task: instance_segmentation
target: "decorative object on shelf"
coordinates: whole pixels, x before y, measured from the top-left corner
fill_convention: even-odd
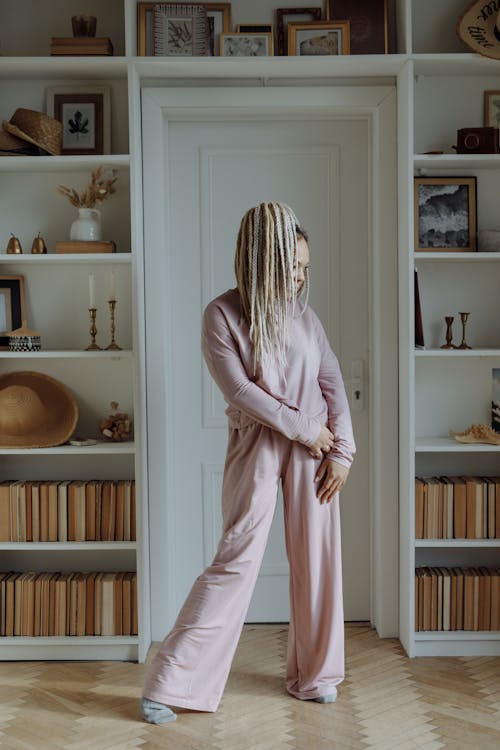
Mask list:
[[[441,349],[449,350],[457,348],[452,344],[452,337],[453,339],[452,330],[452,324],[454,320],[454,316],[445,316],[445,320],[447,328],[446,329],[446,343],[441,346]]]
[[[97,309],[95,305],[95,281],[94,274],[89,274],[89,305],[90,325],[89,332],[91,336],[91,343],[85,349],[89,351],[101,350],[101,347],[96,344],[97,327],[96,326],[96,317]]]
[[[111,153],[110,122],[110,87],[97,85],[77,86],[62,85],[55,87],[51,87],[46,90],[46,104],[47,112],[63,123],[62,149],[61,153],[66,155],[83,154],[107,154]]]
[[[15,328],[20,327],[26,316],[25,312],[24,289],[24,277],[20,275],[0,275],[0,350],[7,350],[9,347],[9,339],[8,332]]]
[[[43,237],[41,235],[39,231],[38,235],[34,238],[31,249],[31,254],[47,254],[47,249],[46,244]]]
[[[478,236],[478,250],[481,252],[500,252],[500,230],[488,230],[484,229],[479,231]]]
[[[477,182],[476,177],[414,177],[414,215],[415,251],[453,251],[468,252],[476,250],[476,198]]]
[[[207,52],[208,56],[215,56],[219,54],[221,32],[231,32],[231,2],[203,2],[196,4],[205,8],[207,19],[208,29]],[[137,6],[137,55],[142,56],[155,56],[154,45],[153,22],[154,9],[156,5],[165,5],[165,3],[139,2]]]
[[[350,24],[350,54],[387,54],[389,49],[388,44],[388,15],[387,0],[357,0],[353,2],[349,0],[326,0],[326,18],[331,21],[340,20],[348,20]]]
[[[11,237],[8,242],[6,250],[6,254],[22,254],[23,252],[21,244],[19,240],[15,235],[11,233]]]
[[[73,253],[79,254],[108,253],[116,253],[116,243],[112,241],[81,241],[57,241],[55,252],[60,254]]]
[[[498,129],[499,137],[499,146],[500,144],[500,90],[486,90],[484,93],[484,126],[492,126]]]
[[[331,55],[350,55],[350,40],[349,21],[342,21],[336,22],[322,21],[324,22],[303,23],[289,22],[288,27],[288,55],[306,56]]]
[[[16,352],[32,352],[41,350],[41,334],[28,328],[26,320],[23,320],[21,327],[9,332],[9,350]]]
[[[495,432],[500,434],[500,368],[492,368],[492,403],[491,424],[492,428]]]
[[[20,371],[0,375],[0,446],[12,448],[40,448],[56,446],[64,443],[72,436],[78,420],[78,405],[72,393],[62,382],[45,374],[34,371]]]
[[[207,18],[207,12],[203,6],[197,4],[155,3],[153,10],[153,52],[155,56],[172,56],[177,57],[206,56],[208,51],[208,44],[209,28]]]
[[[70,56],[74,55],[81,56],[113,56],[113,45],[109,37],[80,36],[78,37],[52,37],[50,45],[50,56]]]
[[[3,129],[20,140],[29,143],[38,148],[38,154],[45,155],[58,155],[61,153],[62,141],[62,124],[56,119],[38,111],[22,108],[17,108],[9,121],[3,121],[2,124]]]
[[[72,30],[74,38],[83,37],[95,37],[97,20],[95,16],[84,14],[72,16]]]
[[[273,55],[273,37],[271,33],[222,33],[220,36],[220,55],[226,57],[264,57]]]
[[[69,444],[78,447],[86,447],[90,446],[97,445],[97,440],[93,438],[87,438],[76,436],[69,440]]]
[[[467,321],[470,314],[469,312],[459,312],[462,324],[462,339],[461,344],[456,347],[457,349],[466,350],[473,348],[467,344],[465,340],[465,330]]]
[[[73,221],[70,228],[70,241],[100,241],[102,238],[101,213],[98,209],[88,208],[78,208],[78,218]]]
[[[288,17],[292,16],[295,22],[303,22],[320,21],[322,18],[322,7],[303,8],[280,8],[276,10],[278,55],[288,55]]]
[[[122,348],[116,344],[115,337],[115,309],[117,301],[115,291],[115,272],[111,270],[110,277],[110,284],[108,304],[110,312],[110,322],[111,338],[111,342],[106,348],[106,350],[121,350]]]
[[[500,445],[500,435],[489,426],[485,424],[472,424],[466,431],[462,432],[449,431],[449,435],[459,442],[464,443],[483,443],[487,444]]]
[[[415,308],[414,312],[415,318],[414,322],[415,326],[415,347],[419,349],[425,349],[422,315],[419,290],[418,273],[416,267],[414,270],[414,302]]]
[[[100,430],[102,435],[108,440],[119,442],[131,440],[132,434],[132,421],[130,417],[127,413],[116,412],[119,406],[118,402],[112,401],[110,405],[114,412],[103,418],[100,423]]]
[[[457,146],[455,147],[458,154],[479,154],[498,153],[499,149],[499,130],[495,127],[485,127],[473,128],[462,128],[457,130]]]
[[[467,7],[457,23],[457,35],[472,51],[494,59],[500,59],[500,11],[496,2],[485,2],[485,0],[477,0]]]
[[[14,156],[39,155],[39,148],[9,133],[5,129],[0,129],[0,156]]]

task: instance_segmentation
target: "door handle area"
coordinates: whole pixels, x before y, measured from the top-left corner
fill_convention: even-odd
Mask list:
[[[350,388],[351,396],[350,401],[352,412],[361,412],[364,408],[365,394],[364,361],[361,359],[353,359],[351,363],[351,371]]]

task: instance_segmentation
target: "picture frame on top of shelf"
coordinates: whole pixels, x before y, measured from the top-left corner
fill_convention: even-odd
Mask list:
[[[500,368],[492,368],[492,400],[491,423],[491,428],[500,434]]]
[[[499,146],[500,144],[500,90],[484,90],[484,127],[494,127],[499,129]]]
[[[415,251],[436,252],[474,252],[477,248],[476,232],[477,220],[477,177],[414,177],[414,233]]]
[[[9,350],[9,338],[8,333],[22,326],[22,322],[26,319],[24,292],[24,276],[20,275],[0,275],[0,350]]]
[[[322,7],[302,7],[300,8],[280,8],[276,10],[277,42],[278,55],[288,55],[288,29],[289,17],[296,22],[307,22],[320,21],[322,18]]]
[[[231,2],[225,2],[221,3],[211,2],[196,4],[202,6],[206,11],[208,26],[208,56],[215,56],[219,54],[220,44],[220,33],[231,31]],[[154,9],[156,5],[162,5],[162,3],[146,2],[138,2],[137,7],[137,56],[155,56],[153,22]]]
[[[236,27],[236,33],[269,33],[273,34],[273,28],[272,24],[238,24]]]
[[[220,54],[224,57],[265,57],[273,55],[273,37],[271,33],[239,33],[223,33],[220,37]]]
[[[292,22],[288,24],[288,56],[350,55],[350,38],[349,21],[333,22],[324,21],[311,23],[298,23]]]
[[[353,2],[349,0],[326,0],[326,18],[330,21],[350,20],[350,54],[387,54],[389,49],[388,34],[388,0],[357,0]]]
[[[110,100],[110,86],[67,86],[49,87],[46,92],[46,102],[47,114],[62,122],[63,130],[62,155],[98,155],[111,153]]]

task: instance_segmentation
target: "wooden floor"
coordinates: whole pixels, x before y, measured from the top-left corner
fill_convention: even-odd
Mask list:
[[[245,626],[221,706],[215,714],[182,712],[174,723],[155,727],[141,721],[138,705],[146,665],[109,662],[5,662],[0,665],[0,747],[4,750],[122,750],[132,748],[179,750],[334,750],[374,748],[382,750],[437,750],[444,747],[456,750],[496,750],[500,747],[500,658],[431,658],[407,659],[397,639],[380,640],[367,625],[346,626],[346,678],[339,689],[338,703],[327,705],[295,700],[284,691],[283,681],[287,632],[286,626]]]

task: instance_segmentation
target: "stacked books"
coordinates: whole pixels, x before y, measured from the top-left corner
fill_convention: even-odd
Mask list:
[[[137,614],[137,576],[135,572],[50,573],[34,572],[0,572],[0,636],[123,636],[136,635],[138,631]]]
[[[113,55],[113,46],[111,40],[106,37],[70,37],[66,38],[56,37],[51,38],[50,54],[54,56],[61,55],[75,55],[79,56],[88,55]]]
[[[485,539],[500,538],[500,477],[448,476],[422,478],[415,477],[415,538],[420,539],[436,538]]]
[[[493,631],[500,630],[500,568],[470,567],[464,568],[432,567],[424,566],[415,569],[415,631]]]
[[[112,241],[56,241],[55,253],[77,253],[81,254],[88,253],[112,253],[116,252],[116,244]]]
[[[104,480],[24,481],[0,481],[0,542],[69,542],[136,541],[135,480]]]

